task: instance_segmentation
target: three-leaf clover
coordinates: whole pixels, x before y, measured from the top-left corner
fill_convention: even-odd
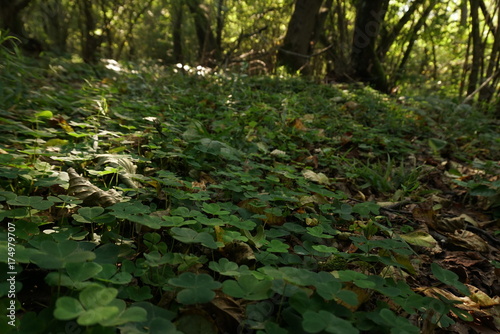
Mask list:
[[[197,275],[191,272],[186,272],[177,277],[169,279],[168,283],[177,287],[183,288],[177,295],[177,301],[182,304],[188,305],[193,304],[210,302],[215,297],[215,293],[213,290],[221,287],[221,283],[214,281],[210,275],[202,274]]]

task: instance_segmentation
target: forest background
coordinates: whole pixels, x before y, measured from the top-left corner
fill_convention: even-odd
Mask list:
[[[102,58],[120,60],[151,60],[167,64],[184,64],[197,65],[252,74],[300,73],[317,79],[338,82],[366,82],[382,92],[433,92],[465,99],[473,99],[498,108],[500,43],[498,0],[420,0],[410,1],[368,0],[346,1],[335,0],[261,1],[196,0],[180,1],[133,1],[80,0],[76,1],[54,0],[43,1],[23,0],[1,0],[0,28],[20,38],[28,52],[76,56],[91,64]]]
[[[0,311],[0,332],[31,334],[61,333],[194,334],[237,333],[275,334],[334,333],[342,334],[375,333],[497,333],[500,329],[500,263],[499,259],[500,187],[500,29],[499,0],[279,0],[275,1],[185,0],[0,0]]]

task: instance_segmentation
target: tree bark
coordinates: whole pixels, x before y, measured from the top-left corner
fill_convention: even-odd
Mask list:
[[[388,92],[389,89],[385,72],[379,59],[376,53],[376,40],[380,33],[380,28],[384,21],[389,0],[360,0],[358,3],[355,24],[351,57],[351,63],[353,71],[352,78],[369,84],[381,92]]]
[[[210,22],[209,9],[206,5],[200,2],[200,0],[188,0],[186,3],[194,19],[196,32],[199,45],[199,60],[201,64],[211,66],[215,65],[218,60],[220,60],[220,50],[217,46],[216,40],[212,30]]]
[[[31,0],[0,0],[0,28],[3,30],[7,30],[13,35],[19,37],[25,37],[23,27],[23,23],[20,17],[20,12],[30,4]]]
[[[98,58],[97,51],[100,45],[102,40],[101,36],[97,36],[93,33],[96,29],[96,25],[95,18],[92,7],[92,0],[79,0],[80,9],[82,14],[82,21],[80,26],[82,35],[81,40],[81,52],[82,58],[86,63],[93,64],[97,62]]]
[[[490,29],[493,35],[494,41],[492,45],[485,77],[489,78],[496,72],[500,71],[500,15],[497,15],[497,23],[496,28],[487,9],[485,5],[483,0],[480,0],[479,5],[482,11],[484,16],[487,18],[486,21],[489,22]],[[491,101],[496,90],[499,82],[500,76],[496,74],[491,82],[484,86],[480,91],[478,97],[480,101],[489,102]]]
[[[314,37],[315,30],[318,30],[317,25],[318,16],[323,0],[296,0],[295,8],[289,23],[283,44],[278,53],[278,65],[284,65],[288,72],[293,73],[300,71],[306,73],[305,67],[308,62],[313,49],[312,44]]]
[[[222,51],[222,34],[224,26],[225,16],[224,9],[223,11],[224,5],[224,0],[217,0],[217,6],[216,27],[216,44],[218,49]]]
[[[173,12],[172,26],[173,46],[173,59],[175,63],[184,63],[184,57],[182,43],[182,35],[183,13],[183,6],[177,2],[174,2],[172,10]]]
[[[469,75],[469,79],[467,91],[467,95],[472,94],[475,90],[477,86],[479,78],[481,64],[481,60],[483,56],[483,52],[482,43],[480,35],[479,14],[479,0],[470,0],[470,12],[472,24],[471,36],[472,44],[472,65],[471,70]]]

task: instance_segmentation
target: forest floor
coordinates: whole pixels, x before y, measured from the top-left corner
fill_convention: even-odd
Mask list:
[[[358,85],[326,85],[295,78],[255,77],[233,74],[208,73],[201,69],[105,63],[93,68],[61,59],[27,61],[11,56],[0,67],[0,249],[16,260],[15,269],[5,257],[0,261],[2,275],[16,271],[15,299],[9,293],[9,284],[0,283],[0,304],[4,311],[16,300],[15,327],[1,320],[1,333],[40,333],[67,331],[68,326],[89,333],[303,333],[497,333],[500,329],[500,235],[500,150],[499,121],[484,111],[440,97],[389,97]]]

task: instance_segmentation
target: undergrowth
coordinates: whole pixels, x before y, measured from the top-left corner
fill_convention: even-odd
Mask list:
[[[423,201],[437,190],[431,177],[446,157],[470,164],[475,157],[483,178],[454,182],[471,195],[491,199],[492,215],[498,207],[498,182],[487,178],[499,170],[491,161],[499,157],[499,142],[493,126],[472,108],[434,100],[389,99],[367,88],[319,85],[299,79],[247,77],[225,73],[201,74],[189,69],[165,68],[149,64],[92,68],[63,59],[42,60],[36,70],[29,70],[24,60],[4,50],[1,68],[1,111],[0,165],[1,241],[3,273],[15,272],[16,282],[14,290],[4,279],[0,285],[1,306],[4,311],[15,300],[15,327],[3,322],[2,332],[36,333],[65,332],[70,328],[88,333],[232,333],[417,333],[423,328],[446,328],[458,320],[470,321],[472,316],[447,298],[427,295],[417,288],[439,284],[460,295],[469,295],[468,289],[453,272],[423,261],[417,252],[423,246],[404,234],[419,227],[415,220],[390,219],[381,201]],[[464,114],[478,121],[463,122]]]

